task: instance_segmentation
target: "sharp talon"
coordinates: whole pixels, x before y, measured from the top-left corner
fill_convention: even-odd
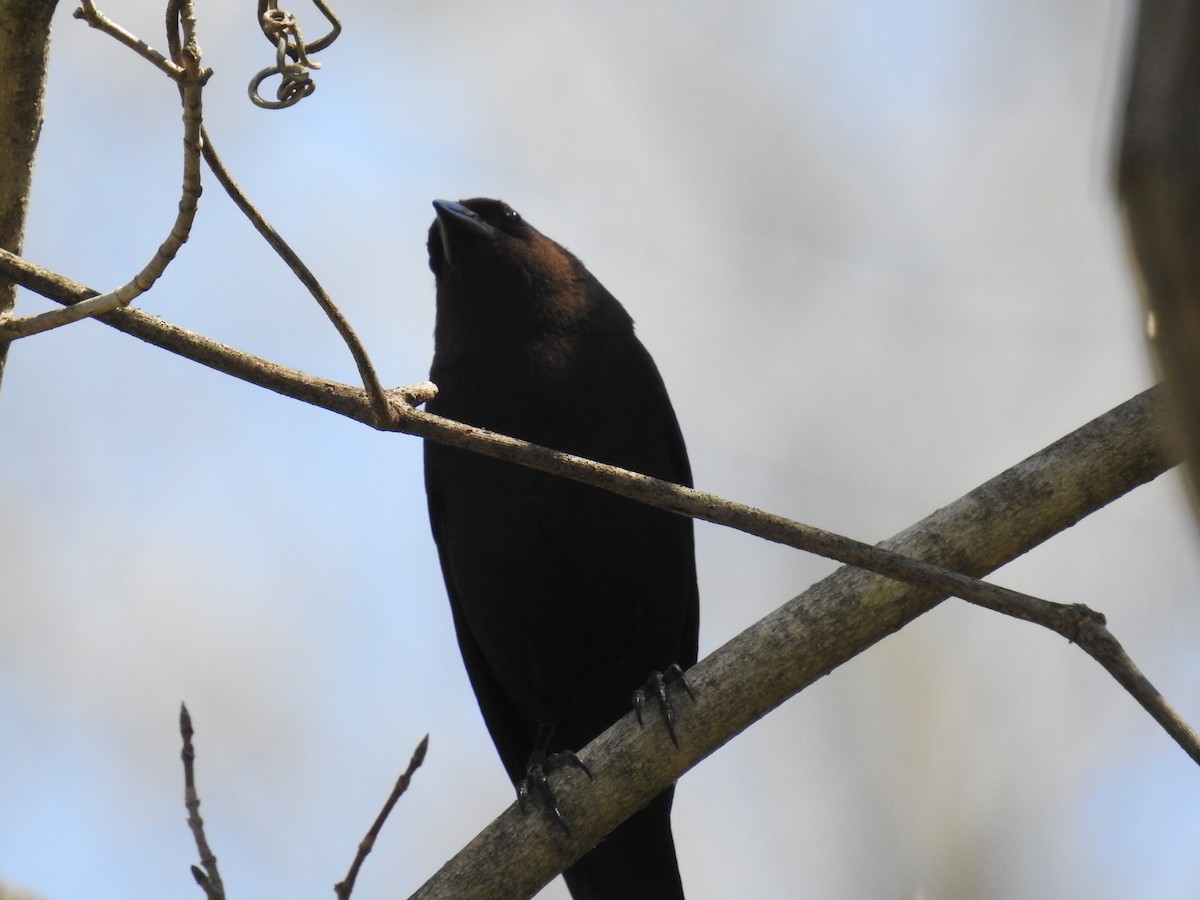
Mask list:
[[[694,702],[695,695],[680,666],[672,663],[662,672],[651,672],[643,686],[635,690],[633,696],[633,705],[639,724],[644,727],[642,711],[648,696],[653,696],[658,702],[665,727],[673,744],[679,747],[674,718],[675,709],[669,694],[669,685],[678,682]]]
[[[548,780],[549,773],[568,766],[580,769],[592,780],[593,776],[587,765],[580,760],[576,754],[568,750],[548,755],[539,750],[531,754],[526,771],[526,777],[517,783],[518,804],[523,814],[528,814],[528,805],[531,794],[535,792],[540,795],[555,820],[562,828],[568,837],[573,837],[571,829],[558,804],[556,796]]]
[[[674,710],[667,691],[668,682],[662,673],[652,672],[647,682],[647,686],[652,688],[654,696],[657,698],[663,720],[669,736],[673,744],[678,748],[678,741],[674,725]]]
[[[576,754],[570,751],[561,751],[561,752],[553,754],[548,758],[549,768],[552,770],[569,766],[577,768],[584,772],[589,778],[589,780],[595,780],[588,766],[580,760]]]
[[[548,801],[554,818],[562,828],[565,834],[569,837],[574,837],[569,825],[553,798],[552,793]]]
[[[674,725],[673,709],[669,703],[664,703],[663,708],[663,714],[668,734],[674,746],[678,748],[679,744]]]
[[[644,723],[642,715],[642,710],[646,700],[646,695],[643,688],[637,688],[633,693],[632,700],[638,723],[640,727],[644,727]]]
[[[679,682],[683,687],[690,699],[695,700],[695,694],[682,669],[678,664],[671,664],[664,673],[664,678],[668,683],[675,682]]]

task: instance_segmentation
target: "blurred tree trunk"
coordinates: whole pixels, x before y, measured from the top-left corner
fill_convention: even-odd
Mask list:
[[[1186,457],[1194,513],[1200,518],[1200,259],[1200,5],[1193,0],[1156,0],[1139,4],[1127,81],[1127,93],[1118,164],[1118,194],[1148,316],[1150,344],[1156,363],[1166,382],[1175,436]]]
[[[50,22],[57,0],[0,0],[0,246],[18,254],[21,249],[35,153],[42,120],[42,108],[49,44]],[[0,275],[0,318],[10,313],[15,303],[15,285]],[[13,886],[0,883],[0,900],[35,900],[34,895],[24,893]],[[0,382],[3,377],[8,345],[0,342]]]
[[[42,109],[50,34],[50,23],[57,0],[0,0],[0,246],[15,253],[21,252],[35,154],[42,121]],[[0,278],[0,317],[10,314],[15,302],[15,287],[8,279]],[[9,345],[0,346],[0,381],[3,375]]]

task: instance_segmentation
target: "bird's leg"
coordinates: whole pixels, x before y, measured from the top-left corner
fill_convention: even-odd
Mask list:
[[[666,728],[673,743],[678,748],[678,742],[674,722],[674,707],[668,692],[669,685],[677,682],[682,686],[690,698],[694,701],[695,695],[680,665],[672,663],[664,672],[652,671],[644,684],[633,692],[633,703],[639,725],[644,726],[642,710],[649,697],[656,697]]]
[[[548,754],[546,748],[553,731],[553,725],[543,725],[539,729],[534,751],[530,755],[526,770],[526,777],[517,784],[518,801],[522,812],[528,814],[527,806],[530,795],[535,792],[542,797],[555,819],[567,835],[571,835],[570,828],[558,805],[557,799],[548,779],[549,773],[567,767],[579,768],[592,780],[593,776],[589,768],[570,749]]]

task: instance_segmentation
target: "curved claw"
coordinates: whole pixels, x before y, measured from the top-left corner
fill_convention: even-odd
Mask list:
[[[664,678],[667,683],[671,683],[678,682],[685,690],[691,700],[695,701],[695,694],[691,685],[688,681],[684,672],[678,664],[672,662],[664,673]]]
[[[569,766],[582,770],[588,777],[590,781],[595,779],[587,764],[583,763],[575,753],[568,750],[564,750],[551,754],[547,758],[548,770],[551,771]]]
[[[668,688],[670,684],[678,682],[694,702],[695,694],[679,664],[672,664],[663,672],[654,671],[650,673],[644,686],[637,688],[633,694],[633,705],[639,725],[644,727],[642,711],[648,697],[652,696],[658,700],[664,723],[673,744],[679,746],[674,721],[674,706],[669,695]]]
[[[558,804],[556,796],[548,780],[549,773],[568,766],[580,769],[593,781],[593,776],[589,768],[571,751],[566,750],[548,755],[541,751],[535,751],[530,757],[526,771],[526,777],[517,784],[518,802],[523,814],[528,814],[528,801],[531,793],[536,792],[550,810],[554,818],[568,836],[573,836],[570,827]]]

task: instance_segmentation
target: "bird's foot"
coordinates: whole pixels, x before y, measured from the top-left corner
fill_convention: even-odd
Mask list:
[[[527,814],[530,795],[536,793],[541,797],[555,819],[569,837],[571,830],[558,805],[556,796],[547,778],[551,772],[568,767],[578,768],[586,774],[590,780],[594,778],[589,768],[571,751],[563,751],[549,754],[537,749],[531,755],[527,764],[526,775],[517,785],[518,801],[522,812]]]
[[[674,721],[674,707],[668,691],[669,686],[674,683],[680,684],[691,699],[695,701],[695,695],[681,667],[672,663],[664,672],[651,672],[644,685],[635,690],[633,696],[633,703],[639,725],[644,725],[642,712],[647,700],[652,697],[657,699],[663,720],[673,744],[678,748],[678,741]]]

